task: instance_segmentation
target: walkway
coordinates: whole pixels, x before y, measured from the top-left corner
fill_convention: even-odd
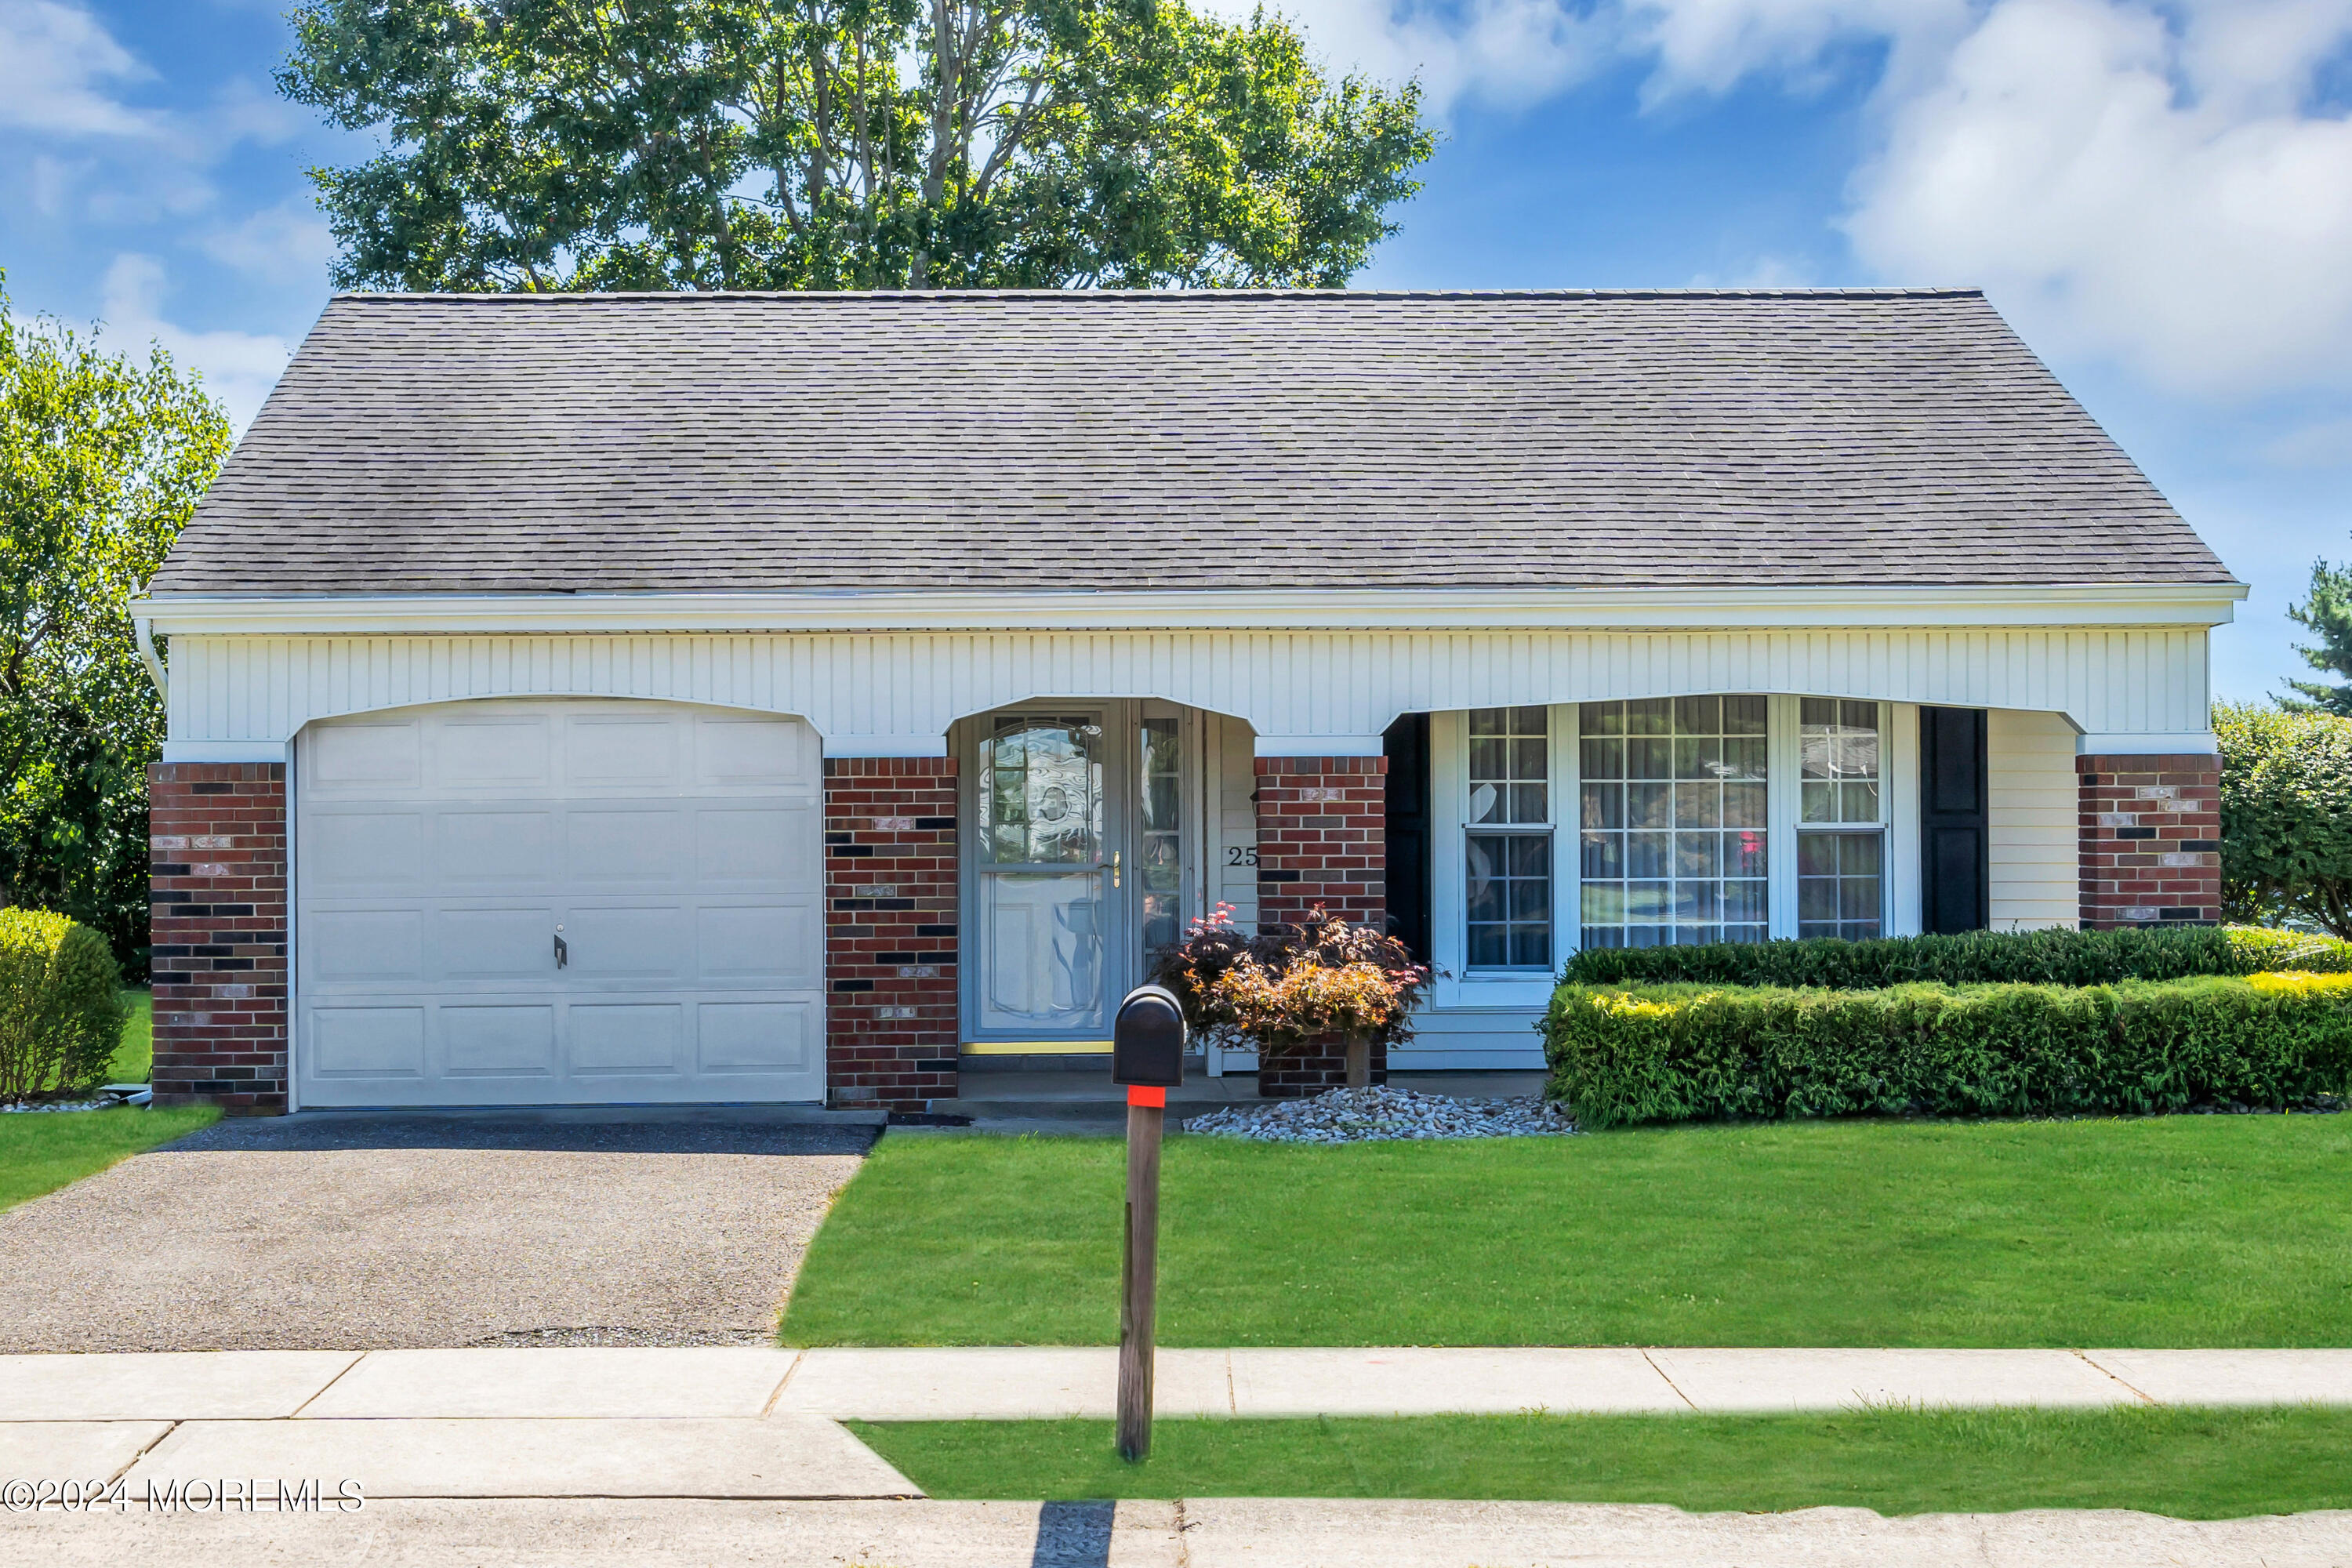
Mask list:
[[[837,1425],[841,1420],[999,1419],[1112,1415],[1115,1352],[1108,1349],[822,1350],[717,1347],[261,1352],[0,1356],[0,1477],[121,1478],[136,1492],[150,1481],[230,1477],[358,1478],[371,1499],[574,1497],[793,1499],[908,1497],[917,1489]],[[1769,1411],[1901,1402],[1926,1405],[2352,1403],[2352,1351],[2100,1351],[1454,1349],[1165,1351],[1159,1355],[1157,1410],[1163,1416],[1391,1415],[1443,1413]]]

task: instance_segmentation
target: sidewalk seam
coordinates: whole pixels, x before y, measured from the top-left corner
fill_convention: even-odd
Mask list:
[[[311,1394],[305,1399],[282,1420],[299,1418],[302,1412],[322,1396],[340,1382],[342,1377],[366,1359],[370,1352],[362,1351],[356,1353],[348,1363]]]
[[[2088,1352],[2075,1348],[2071,1353],[2133,1394],[2146,1404],[2156,1405],[2161,1402],[2132,1384],[2116,1373],[2095,1361]]]
[[[1648,1348],[1642,1348],[1639,1352],[1645,1363],[1695,1414],[1698,1407],[1654,1359]]]
[[[795,1373],[808,1353],[807,1348],[803,1347],[797,1351],[780,1381],[772,1392],[760,1413],[760,1419],[766,1419],[772,1412]]]
[[[1228,1349],[1223,1355],[1230,1415],[1238,1417],[1238,1406],[1233,1350]]]
[[[165,1429],[140,1449],[107,1478],[107,1484],[110,1488],[173,1433],[183,1422],[177,1418],[167,1421]]]

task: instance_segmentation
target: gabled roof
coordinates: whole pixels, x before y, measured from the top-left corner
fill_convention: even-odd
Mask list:
[[[152,585],[156,592],[247,595],[603,592],[2227,584],[2224,566],[1975,289],[1404,294],[1369,291],[337,297],[327,308]]]

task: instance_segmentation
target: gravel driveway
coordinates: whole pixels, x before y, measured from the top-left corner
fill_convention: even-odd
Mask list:
[[[595,1122],[386,1117],[228,1121],[0,1215],[0,1352],[438,1347],[491,1344],[716,1344],[767,1340],[810,1238],[876,1134],[870,1127],[786,1122]]]

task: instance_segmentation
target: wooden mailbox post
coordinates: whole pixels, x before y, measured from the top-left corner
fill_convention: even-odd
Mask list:
[[[1132,991],[1121,1003],[1114,1023],[1113,1082],[1128,1087],[1128,1152],[1122,1282],[1121,1328],[1117,1394],[1117,1447],[1122,1458],[1135,1462],[1148,1455],[1152,1417],[1159,1185],[1167,1089],[1181,1087],[1186,1030],[1181,1006],[1173,994],[1154,984]]]

